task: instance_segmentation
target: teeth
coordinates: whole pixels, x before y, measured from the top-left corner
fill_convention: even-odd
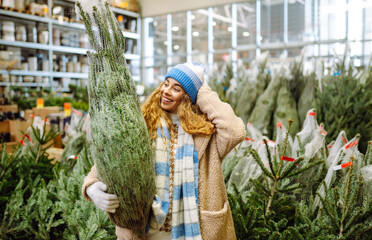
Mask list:
[[[171,100],[165,97],[163,97],[164,101],[168,102],[172,101]]]

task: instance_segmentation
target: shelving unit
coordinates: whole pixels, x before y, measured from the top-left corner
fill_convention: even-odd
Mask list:
[[[8,82],[0,82],[0,86],[13,86],[36,87],[50,87],[54,92],[57,87],[56,80],[66,78],[79,80],[78,82],[83,85],[80,81],[88,78],[88,73],[76,72],[55,71],[54,60],[57,55],[66,55],[72,58],[76,58],[79,56],[86,56],[88,48],[73,47],[69,46],[53,45],[53,29],[62,29],[66,31],[77,32],[81,34],[86,34],[84,25],[80,23],[64,21],[62,15],[60,18],[52,17],[51,11],[48,11],[48,17],[44,17],[10,10],[0,9],[0,20],[7,21],[24,22],[24,25],[27,25],[27,21],[31,21],[34,24],[44,24],[48,31],[48,43],[46,44],[32,42],[16,41],[8,41],[0,38],[0,46],[21,48],[21,52],[34,51],[43,51],[47,57],[49,71],[34,71],[14,69],[0,69],[0,74],[4,76],[8,74]],[[139,14],[119,8],[111,7],[114,13],[118,14],[136,21],[135,32],[123,30],[123,35],[128,40],[135,41],[136,52],[127,52],[125,56],[132,71],[139,74],[133,74],[133,79],[138,82],[141,78],[140,73],[140,57],[141,41],[139,40],[141,35],[141,22]],[[65,1],[57,0],[48,0],[48,9],[52,9],[52,6],[58,4],[74,6],[75,0],[69,0]],[[38,82],[26,82],[22,79],[27,76],[48,78],[48,81]],[[11,81],[10,76],[17,76],[17,82]],[[65,86],[62,91],[70,91]],[[132,64],[133,60],[137,64]]]

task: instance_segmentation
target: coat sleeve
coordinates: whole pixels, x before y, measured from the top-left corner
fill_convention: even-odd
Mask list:
[[[210,87],[205,83],[199,90],[196,103],[199,107],[203,113],[207,114],[208,119],[215,125],[216,129],[216,136],[218,153],[221,160],[239,143],[244,140],[245,134],[245,129],[244,124],[241,118],[237,117],[234,112],[230,105],[221,101],[218,96],[216,92],[212,91]]]
[[[86,192],[87,188],[96,182],[101,181],[98,179],[97,168],[96,170],[96,165],[93,165],[90,171],[86,177],[85,178],[82,187],[82,194],[88,201],[92,201],[89,196],[88,196]]]

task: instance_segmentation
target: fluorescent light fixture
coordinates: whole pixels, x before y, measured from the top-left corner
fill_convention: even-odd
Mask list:
[[[247,37],[251,34],[248,32],[244,32],[241,34],[245,37]]]
[[[179,27],[177,26],[173,26],[172,29],[172,31],[179,31]]]

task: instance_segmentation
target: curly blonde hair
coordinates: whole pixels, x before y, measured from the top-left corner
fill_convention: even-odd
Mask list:
[[[185,131],[190,134],[202,134],[209,135],[215,133],[215,127],[212,122],[208,120],[206,114],[204,114],[200,111],[199,107],[193,104],[189,96],[185,94],[181,103],[178,108],[177,113],[180,120],[180,124]],[[162,117],[166,122],[167,126],[172,132],[175,130],[172,124],[172,121],[168,112],[164,111],[160,106],[161,93],[160,90],[164,83],[164,81],[158,88],[154,90],[152,94],[150,95],[142,106],[142,112],[145,119],[148,130],[152,140],[156,138],[157,136],[156,130],[161,123],[160,120]]]

